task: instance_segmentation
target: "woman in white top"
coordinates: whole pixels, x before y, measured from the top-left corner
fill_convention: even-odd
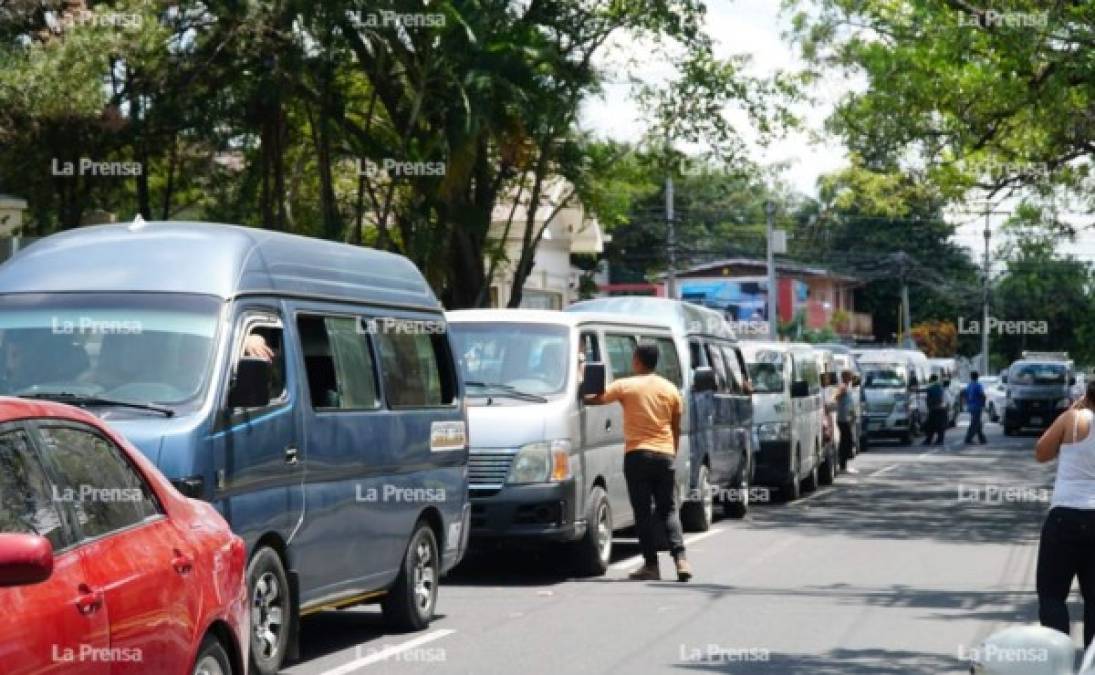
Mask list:
[[[1070,621],[1066,603],[1074,578],[1078,578],[1084,602],[1084,645],[1089,645],[1095,635],[1095,432],[1095,381],[1088,384],[1085,397],[1057,418],[1036,444],[1035,456],[1039,463],[1059,459],[1051,506],[1042,529],[1037,568],[1037,588],[1040,624],[1070,634]]]

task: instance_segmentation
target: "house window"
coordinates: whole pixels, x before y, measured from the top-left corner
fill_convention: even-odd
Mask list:
[[[560,293],[538,290],[524,289],[522,295],[520,307],[533,309],[560,310],[562,307],[562,297]]]

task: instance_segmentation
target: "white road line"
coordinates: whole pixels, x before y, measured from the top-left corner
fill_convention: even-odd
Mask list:
[[[932,450],[924,452],[917,456],[917,459],[922,459],[930,455],[935,454],[943,450],[945,446],[944,447],[940,447]]]
[[[900,464],[892,464],[870,474],[869,473],[869,477],[875,477],[892,470],[898,467]]]
[[[812,499],[834,492],[836,488],[826,488],[828,489],[816,491],[809,495],[801,498],[791,503],[790,506],[793,506],[804,503]]]
[[[457,631],[451,629],[439,629],[397,645],[389,646],[367,656],[362,657],[336,668],[325,671],[320,675],[346,675],[364,667],[386,660],[401,653],[452,634]],[[362,645],[358,645],[357,649],[360,649]]]
[[[726,531],[725,528],[714,528],[707,531],[690,535],[684,537],[684,542],[686,546],[709,537]],[[643,561],[641,554],[617,562],[609,566],[609,570],[622,570],[630,568]]]

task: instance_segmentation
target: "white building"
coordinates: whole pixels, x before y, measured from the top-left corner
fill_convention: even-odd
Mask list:
[[[547,219],[551,220],[536,251],[533,268],[523,287],[521,307],[560,309],[578,299],[578,283],[580,272],[571,266],[571,254],[601,254],[610,237],[604,234],[597,219],[586,211],[573,192],[573,185],[560,177],[545,181],[532,233],[534,238]],[[514,269],[520,257],[530,199],[525,191],[515,209],[512,198],[500,200],[493,210],[490,237],[495,242],[505,238],[505,259],[497,261],[490,289],[490,303],[492,307],[506,307],[510,299]],[[507,234],[506,228],[507,220],[511,223]]]
[[[23,215],[28,205],[25,200],[8,195],[0,194],[0,236],[10,236],[17,234],[23,223]]]

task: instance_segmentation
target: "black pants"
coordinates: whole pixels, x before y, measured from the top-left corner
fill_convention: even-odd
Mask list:
[[[944,442],[945,433],[948,423],[948,410],[942,409],[933,409],[929,413],[925,444],[929,444],[933,442],[933,437],[937,437],[935,442],[941,446]]]
[[[625,454],[624,469],[630,501],[636,521],[636,528],[643,556],[648,565],[657,565],[658,541],[661,533],[656,528],[664,530],[668,540],[670,551],[674,558],[682,557],[685,551],[680,520],[674,498],[675,474],[672,457],[665,453],[642,450],[634,450]]]
[[[839,458],[841,466],[845,466],[848,460],[852,458],[855,441],[853,426],[853,421],[838,421],[837,423],[840,436],[839,449]]]
[[[976,435],[982,444],[987,442],[983,431],[982,420],[983,409],[979,408],[974,409],[970,408],[970,421],[965,438],[965,442],[970,444]]]
[[[1095,511],[1055,507],[1049,511],[1043,526],[1038,555],[1036,581],[1039,604],[1039,618],[1042,625],[1070,634],[1070,620],[1066,602],[1074,579],[1078,577],[1084,608],[1084,646],[1089,645],[1095,635]]]

